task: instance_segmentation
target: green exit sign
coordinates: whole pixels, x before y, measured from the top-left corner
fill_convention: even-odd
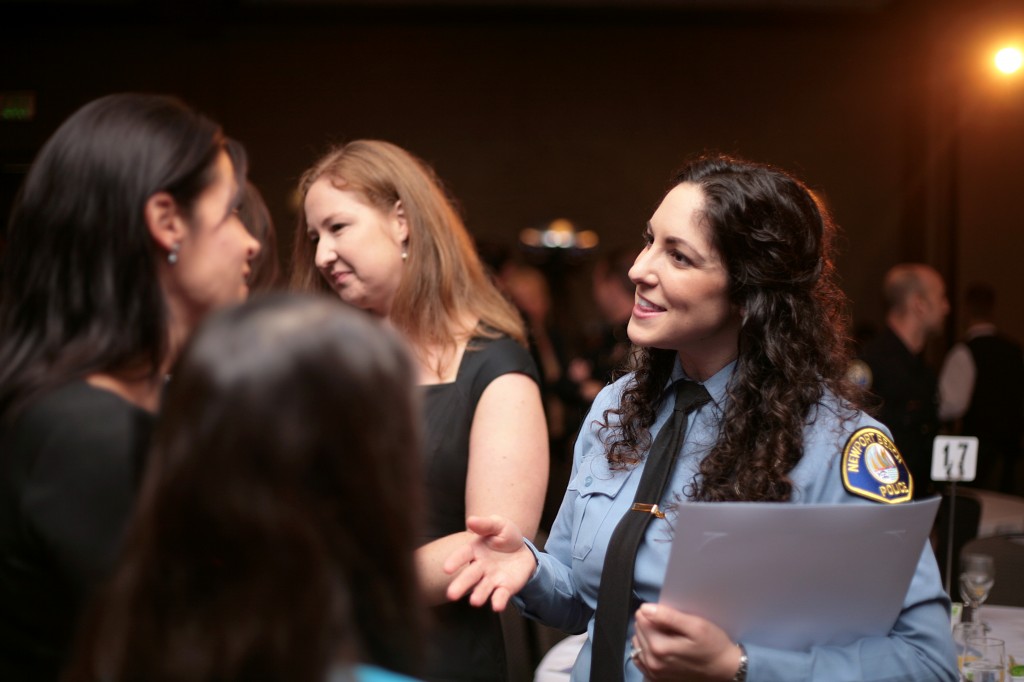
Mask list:
[[[9,92],[0,92],[0,121],[33,121],[36,111],[36,96],[34,92],[25,91]]]

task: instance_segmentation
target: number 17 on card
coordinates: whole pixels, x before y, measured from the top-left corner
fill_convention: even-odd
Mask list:
[[[938,436],[934,438],[931,471],[931,479],[935,481],[972,481],[976,478],[978,450],[978,438],[971,436]]]

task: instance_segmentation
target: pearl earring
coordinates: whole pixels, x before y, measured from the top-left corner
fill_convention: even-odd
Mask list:
[[[180,243],[174,243],[171,248],[167,256],[167,262],[172,266],[176,264],[179,259]]]

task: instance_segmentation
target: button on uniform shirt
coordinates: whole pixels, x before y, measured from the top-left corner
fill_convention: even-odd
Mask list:
[[[625,471],[609,469],[598,424],[604,410],[615,407],[626,384],[633,379],[630,374],[604,389],[597,397],[577,439],[571,479],[543,553],[534,549],[539,567],[515,600],[526,615],[567,632],[593,634],[593,619],[606,547],[619,519],[630,507],[643,471],[643,463]],[[942,588],[934,555],[926,544],[891,636],[866,638],[844,647],[817,647],[808,652],[792,652],[745,644],[749,658],[748,681],[849,680],[957,680],[956,659],[950,634],[949,601]],[[862,427],[886,428],[864,413],[840,409],[833,396],[828,396],[812,412],[804,432],[804,457],[790,474],[794,485],[791,504],[878,504],[847,492],[842,484],[841,459],[844,445],[852,433]],[[702,459],[714,444],[726,399],[726,388],[734,369],[734,362],[703,383],[713,399],[690,416],[684,444],[659,506],[682,503]],[[637,556],[633,589],[638,602],[657,602],[669,556],[673,515],[670,510],[666,519],[652,519]],[[591,644],[587,640],[572,671],[572,682],[586,682],[590,676]],[[672,400],[663,400],[651,430],[653,440],[672,412]],[[641,682],[642,675],[625,654],[623,663],[626,682]],[[671,381],[684,377],[678,365]],[[627,638],[633,635],[634,624],[631,619]]]

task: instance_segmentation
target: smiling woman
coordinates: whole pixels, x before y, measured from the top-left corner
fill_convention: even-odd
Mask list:
[[[648,225],[644,247],[629,274],[638,289],[628,332],[634,345],[630,372],[598,394],[576,442],[571,480],[543,553],[524,540],[512,522],[495,517],[469,519],[468,525],[478,536],[450,556],[445,567],[456,574],[449,591],[453,598],[469,592],[471,603],[504,608],[512,594],[525,613],[557,628],[589,634],[571,674],[574,681],[611,682],[650,680],[956,680],[956,663],[949,627],[949,605],[930,546],[924,547],[897,620],[888,636],[863,638],[843,646],[818,646],[795,652],[734,640],[714,622],[658,603],[679,506],[694,502],[766,502],[796,504],[867,504],[905,501],[909,496],[885,498],[842,477],[843,463],[863,440],[890,443],[885,427],[858,409],[858,392],[844,379],[849,359],[842,294],[834,279],[831,219],[804,184],[778,168],[713,154],[690,162],[680,171]],[[910,481],[906,464],[894,447],[878,455],[896,489]]]
[[[218,125],[173,98],[121,93],[90,102],[72,115],[48,140],[30,168],[10,220],[0,302],[0,557],[0,679],[56,680],[80,608],[111,567],[123,527],[133,505],[143,457],[165,381],[176,354],[201,317],[214,308],[246,297],[248,263],[260,247],[245,231],[234,212],[246,165],[243,147],[226,138]]]
[[[741,321],[740,307],[731,302],[728,295],[728,270],[713,245],[708,227],[701,219],[704,202],[703,192],[696,185],[685,183],[671,189],[651,219],[644,234],[646,245],[629,272],[637,288],[637,301],[627,329],[631,340],[638,345],[676,350],[687,376],[700,380],[706,379],[735,357]]]

